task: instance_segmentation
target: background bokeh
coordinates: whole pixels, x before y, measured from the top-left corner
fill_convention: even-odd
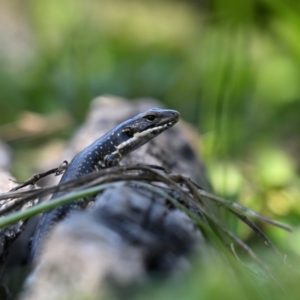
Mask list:
[[[14,156],[13,173],[20,180],[29,176],[38,165],[38,155],[46,146],[66,140],[83,121],[91,101],[94,97],[104,94],[111,94],[131,98],[148,96],[159,99],[167,106],[179,110],[183,118],[198,128],[202,135],[199,152],[205,163],[216,193],[245,205],[267,216],[294,226],[292,234],[262,224],[258,224],[282,251],[296,258],[300,253],[300,151],[300,2],[289,0],[189,0],[184,1],[90,0],[22,0],[17,1],[1,0],[0,27],[0,138],[11,146]],[[260,243],[251,231],[234,218],[224,214],[229,227],[250,244]]]

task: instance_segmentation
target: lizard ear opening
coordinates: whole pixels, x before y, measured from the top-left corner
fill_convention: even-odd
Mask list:
[[[124,132],[129,136],[127,137],[131,137],[129,138],[133,137],[133,132],[131,128],[129,127],[125,127],[127,128],[123,129],[123,133]]]

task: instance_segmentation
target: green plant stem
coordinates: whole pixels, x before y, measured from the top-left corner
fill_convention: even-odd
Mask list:
[[[52,200],[39,204],[33,206],[25,210],[16,212],[4,217],[0,219],[0,228],[10,225],[19,221],[23,219],[26,219],[35,215],[39,213],[47,211],[52,209],[60,205],[63,205],[73,201],[79,198],[83,198],[91,195],[95,193],[114,186],[120,186],[120,183],[108,183],[86,189],[79,191],[72,192]]]

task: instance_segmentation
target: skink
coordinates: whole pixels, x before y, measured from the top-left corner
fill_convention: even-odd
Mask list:
[[[59,183],[63,183],[79,177],[85,174],[109,167],[118,165],[122,158],[146,143],[153,138],[174,125],[179,119],[179,112],[172,110],[153,108],[130,119],[120,124],[77,154],[70,163]],[[32,239],[31,248],[31,259],[35,259],[39,253],[42,242],[46,236],[55,224],[67,216],[70,212],[84,207],[84,201],[79,200],[72,203],[57,208],[43,214],[39,223],[36,231]],[[52,199],[59,196],[64,192],[58,192],[53,194]]]

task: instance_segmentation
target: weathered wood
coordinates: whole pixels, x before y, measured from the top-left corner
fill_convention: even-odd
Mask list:
[[[23,291],[22,299],[72,299],[76,297],[87,297],[91,299],[99,299],[105,293],[108,280],[120,286],[135,283],[147,278],[152,271],[167,274],[184,270],[188,264],[188,258],[197,245],[201,245],[204,241],[201,233],[190,219],[181,211],[171,205],[164,198],[136,186],[108,189],[102,194],[98,195],[96,202],[83,212],[73,214],[57,226],[49,236]],[[160,165],[167,169],[186,175],[203,187],[209,190],[209,185],[206,179],[203,166],[198,160],[195,148],[198,142],[196,134],[187,124],[181,123],[134,152],[123,160],[123,164],[136,164],[141,163]],[[69,159],[88,144],[125,119],[149,108],[160,106],[157,102],[149,99],[136,102],[128,102],[120,98],[108,97],[102,97],[95,100],[92,104],[91,111],[86,123],[78,132],[69,147],[69,155],[62,159]]]

